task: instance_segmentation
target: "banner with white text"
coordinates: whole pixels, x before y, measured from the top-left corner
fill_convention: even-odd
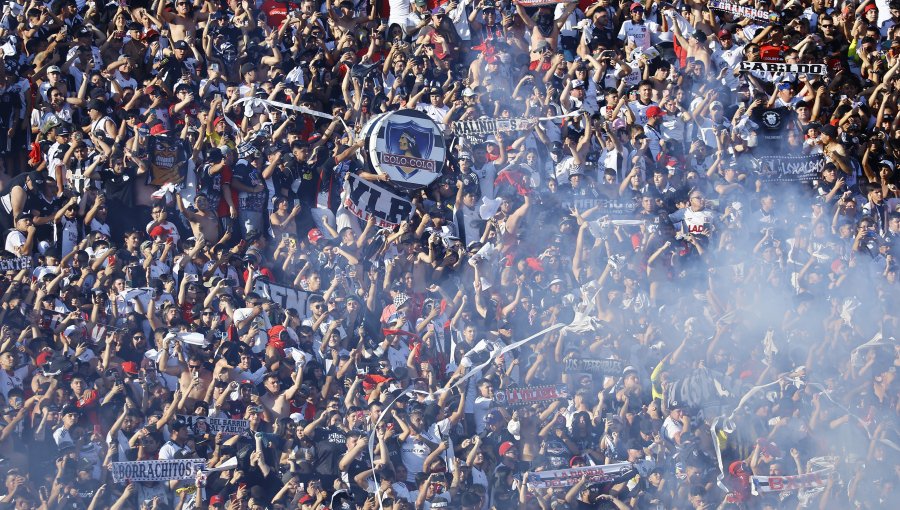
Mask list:
[[[368,221],[370,217],[374,217],[378,228],[391,228],[399,225],[403,220],[407,220],[413,211],[412,203],[406,199],[359,177],[351,174],[345,184],[345,195],[344,206],[354,215],[364,222]]]
[[[205,459],[172,459],[170,460],[156,460],[121,462],[112,462],[112,474],[114,482],[119,483],[127,481],[136,482],[145,482],[179,480],[188,480],[194,478],[198,470],[202,470],[205,466]]]

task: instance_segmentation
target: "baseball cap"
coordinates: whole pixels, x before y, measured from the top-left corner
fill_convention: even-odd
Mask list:
[[[822,135],[826,135],[832,138],[837,138],[837,129],[835,126],[828,124],[825,125],[820,129]]]
[[[47,73],[61,73],[61,70],[59,66],[53,65],[49,67],[48,68],[46,72]]]
[[[586,87],[584,81],[577,79],[576,79],[572,81],[571,88],[573,89],[582,88]]]
[[[317,244],[318,241],[325,237],[319,228],[313,228],[308,232],[307,236],[309,241],[313,244]]]
[[[126,361],[121,364],[122,369],[126,374],[133,375],[137,375],[139,372],[139,367],[137,363],[132,361]]]
[[[658,117],[664,117],[665,113],[659,106],[651,105],[645,112],[648,119]]]
[[[462,92],[462,96],[465,97],[471,97],[476,96],[476,94],[473,90],[469,88],[465,88]]]
[[[634,11],[639,10],[643,11],[644,7],[642,3],[638,2],[633,2],[630,7],[630,11]]]
[[[877,5],[874,3],[869,3],[864,9],[864,13],[866,13],[870,11],[870,10],[877,9]]]
[[[730,39],[732,38],[732,34],[726,29],[720,29],[716,34],[717,38],[722,39]]]
[[[511,449],[515,446],[512,442],[508,441],[505,441],[499,446],[498,451],[499,455],[502,456],[504,455]]]
[[[150,130],[150,135],[156,136],[158,135],[162,135],[168,133],[168,131],[162,123],[161,123],[154,125]]]
[[[212,505],[222,504],[224,501],[223,497],[219,495],[213,495],[210,499],[209,504]]]
[[[177,41],[174,45],[174,48],[180,50],[187,50],[189,47],[187,43],[183,40],[179,40],[181,41]]]

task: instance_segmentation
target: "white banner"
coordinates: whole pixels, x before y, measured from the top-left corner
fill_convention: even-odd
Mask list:
[[[196,434],[200,432],[198,423],[205,422],[209,432],[214,434],[220,432],[231,435],[248,435],[249,423],[247,420],[240,420],[190,415],[178,415],[178,419],[188,424],[192,431]]]
[[[825,64],[805,64],[807,63],[797,64],[778,62],[741,61],[739,69],[743,72],[752,72],[756,71],[774,73],[789,73],[812,74],[826,74],[828,70]]]
[[[633,465],[628,462],[614,463],[616,464],[588,466],[557,470],[529,472],[527,484],[530,489],[540,489],[569,487],[578,483],[582,476],[587,476],[587,483],[604,483],[613,481],[621,477],[630,475],[634,470]]]
[[[0,259],[0,271],[8,271],[15,270],[30,269],[32,264],[32,258],[29,256],[25,256],[21,257],[8,259]]]
[[[409,218],[413,210],[412,203],[408,200],[355,175],[351,174],[345,184],[344,205],[349,211],[365,223],[371,217],[375,217],[377,226],[383,228],[391,228],[397,226],[404,220]]]
[[[453,134],[459,136],[489,135],[498,132],[507,132],[528,129],[534,120],[515,118],[511,119],[495,118],[484,118],[475,120],[457,121],[453,122]]]
[[[157,460],[122,462],[112,462],[112,469],[113,481],[117,483],[128,481],[134,482],[147,481],[189,480],[194,478],[198,470],[205,469],[205,459],[173,459],[171,460]]]
[[[833,470],[829,468],[801,475],[781,476],[751,476],[752,488],[752,494],[757,495],[763,493],[820,488],[825,487],[827,481]]]

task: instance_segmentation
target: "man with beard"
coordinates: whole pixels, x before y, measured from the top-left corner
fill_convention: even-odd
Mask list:
[[[531,29],[531,40],[530,42],[532,50],[537,49],[539,42],[546,41],[554,52],[557,50],[560,30],[566,20],[579,4],[570,2],[563,11],[558,19],[554,20],[554,9],[550,6],[543,6],[539,8],[536,17],[533,19],[527,15],[523,6],[516,4],[516,9],[518,14],[527,28]]]

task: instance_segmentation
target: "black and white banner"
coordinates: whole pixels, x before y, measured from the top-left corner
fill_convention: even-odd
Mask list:
[[[775,12],[744,6],[734,3],[715,0],[708,1],[708,8],[730,13],[747,18],[762,21],[777,23],[779,19],[779,15]]]
[[[741,72],[754,72],[785,73],[814,74],[826,74],[828,71],[826,64],[806,63],[796,64],[780,62],[743,61],[739,63]]]
[[[797,491],[805,489],[812,489],[825,487],[829,477],[834,470],[830,468],[800,475],[782,476],[751,476],[752,492],[755,496],[764,493],[787,491]]]
[[[588,466],[557,470],[528,472],[527,486],[532,489],[561,488],[573,486],[580,480],[582,476],[587,476],[587,483],[605,483],[614,482],[626,479],[634,474],[634,466],[629,462],[614,463],[616,464]]]
[[[113,481],[117,483],[128,481],[134,482],[147,481],[189,480],[194,478],[198,470],[205,469],[205,459],[173,459],[171,460],[156,460],[121,462],[112,462],[112,469]]]
[[[345,196],[344,205],[350,212],[363,221],[367,221],[371,217],[375,217],[377,226],[383,228],[393,228],[409,218],[413,210],[412,203],[406,199],[359,177],[351,174],[345,184]]]
[[[568,397],[568,392],[565,385],[547,386],[521,387],[505,389],[495,394],[494,398],[496,405],[505,406],[527,405],[539,402],[550,401]]]
[[[587,373],[603,375],[621,375],[625,366],[623,361],[618,359],[585,359],[569,358],[564,361],[564,373]]]
[[[249,421],[240,419],[230,419],[200,416],[190,415],[178,415],[178,419],[188,424],[192,431],[195,435],[207,432],[215,434],[219,432],[230,435],[248,435],[249,425]],[[206,425],[206,431],[202,430],[204,422]]]
[[[496,132],[507,132],[528,129],[533,122],[532,120],[516,118],[511,119],[495,118],[485,118],[476,120],[456,121],[453,124],[453,134],[457,136],[472,137],[478,137],[492,134]]]
[[[271,300],[285,310],[289,308],[295,309],[301,319],[309,317],[308,305],[308,301],[314,294],[303,290],[267,282],[257,281],[254,290],[263,296]]]
[[[32,264],[32,258],[29,256],[25,256],[21,257],[8,259],[0,259],[0,271],[10,271],[15,270],[30,269]]]
[[[794,156],[786,155],[779,155],[763,156],[758,158],[758,178],[764,182],[810,182],[818,177],[825,164],[825,158],[820,154]]]

